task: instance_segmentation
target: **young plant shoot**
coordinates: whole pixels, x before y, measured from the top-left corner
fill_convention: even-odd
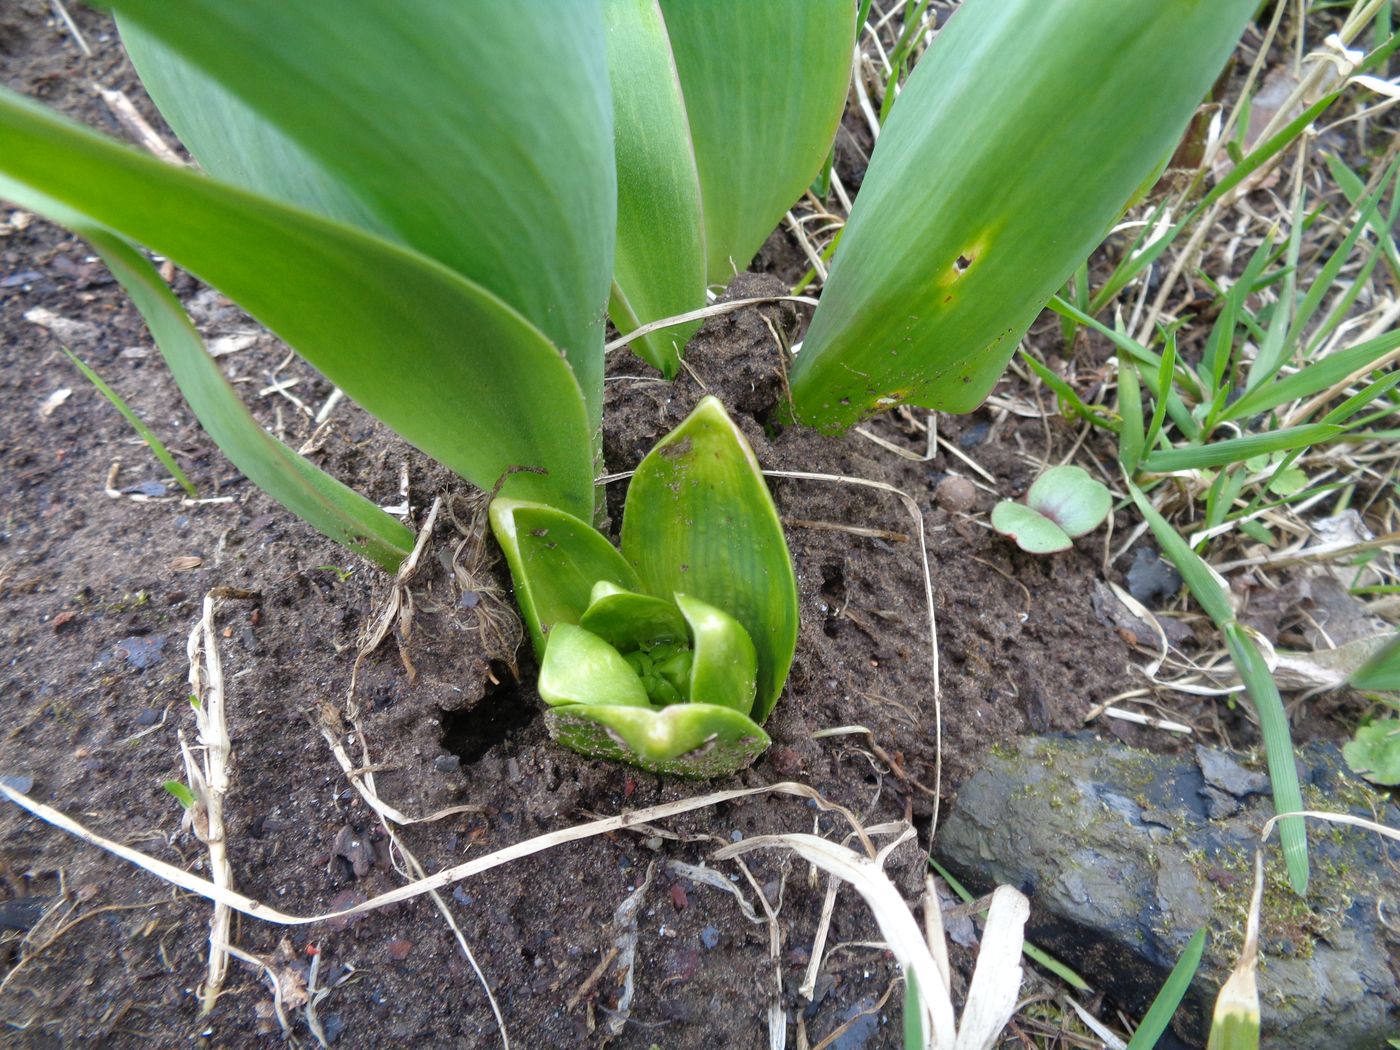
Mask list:
[[[1109,490],[1080,467],[1066,465],[1049,469],[1033,483],[1027,494],[1025,504],[1003,500],[992,511],[991,522],[994,529],[1014,540],[1022,550],[1036,554],[1056,553],[1070,548],[1073,540],[1097,528],[1106,518],[1111,506]]]
[[[542,504],[498,497],[489,509],[492,528],[507,556],[519,603],[540,662],[539,693],[550,709],[547,719],[552,736],[583,754],[628,762],[653,772],[707,778],[744,768],[769,745],[762,726],[782,690],[795,649],[797,625],[796,583],[777,513],[750,447],[715,397],[708,397],[643,459],[631,481],[624,510],[620,551],[590,525],[567,512]]]

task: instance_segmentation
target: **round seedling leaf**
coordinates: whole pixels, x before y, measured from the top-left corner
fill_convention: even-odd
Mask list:
[[[545,720],[553,739],[586,756],[625,762],[654,773],[696,778],[708,778],[732,773],[751,764],[771,743],[766,733],[750,717],[725,706],[700,703],[681,703],[659,710],[617,705],[567,705],[550,710]]]
[[[650,709],[649,697],[638,675],[613,646],[589,631],[572,624],[558,622],[550,632],[537,684],[540,697],[551,706],[597,704]]]
[[[1352,770],[1373,783],[1384,785],[1400,785],[1400,719],[1389,718],[1372,722],[1357,729],[1354,739],[1343,746],[1344,759]]]
[[[1092,531],[1104,521],[1111,507],[1111,496],[1106,486],[1094,479],[1080,467],[1067,465],[1052,468],[1036,479],[1027,495],[1026,502],[1028,506],[1059,526],[1067,536],[1073,539]]]
[[[747,631],[736,619],[714,606],[699,599],[676,593],[675,601],[690,628],[694,653],[690,676],[690,697],[692,701],[725,706],[746,715],[751,711],[756,693],[757,657],[755,646]]]
[[[1072,544],[1070,536],[1054,522],[1038,512],[1022,504],[1011,501],[1002,501],[993,508],[991,522],[994,529],[1014,540],[1023,551],[1035,554],[1045,554],[1068,550]]]

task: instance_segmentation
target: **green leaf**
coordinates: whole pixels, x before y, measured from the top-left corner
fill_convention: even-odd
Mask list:
[[[618,223],[614,283],[610,309],[615,325],[625,334],[646,323],[701,307],[705,302],[706,261],[700,188],[685,107],[666,29],[657,0],[608,0],[604,3],[612,93],[618,185]],[[699,321],[635,339],[635,352],[672,379],[678,371],[681,352]]]
[[[1152,1050],[1165,1032],[1190,986],[1200,965],[1207,939],[1207,931],[1204,927],[1197,930],[1188,943],[1129,1042],[1126,1050]]]
[[[545,721],[553,738],[584,755],[630,763],[651,772],[693,778],[705,778],[729,774],[750,764],[771,743],[766,733],[752,719],[729,707],[702,703],[679,703],[658,710],[616,705],[571,705],[550,709]]]
[[[1391,692],[1400,692],[1400,632],[1391,640],[1349,679],[1349,684],[1356,689],[1366,691]]]
[[[606,704],[650,709],[649,696],[635,671],[611,644],[587,630],[571,623],[561,622],[555,624],[550,632],[537,684],[540,697],[553,707],[574,704]]]
[[[1353,347],[1332,353],[1308,364],[1296,372],[1276,381],[1259,384],[1227,407],[1224,413],[1224,419],[1246,419],[1282,405],[1308,398],[1330,387],[1371,363],[1376,362],[1400,345],[1400,331],[1387,333]]]
[[[911,969],[906,972],[906,988],[903,1006],[903,1042],[904,1050],[926,1050],[926,1039],[924,1031],[924,1012],[921,1005],[915,973]]]
[[[647,592],[666,599],[680,593],[702,600],[732,615],[747,631],[757,650],[757,691],[754,720],[763,722],[781,693],[795,650],[797,629],[796,582],[777,512],[751,448],[715,398],[706,396],[689,416],[641,461],[630,483],[622,524],[622,552],[641,577]]]
[[[601,402],[603,314],[610,287],[616,198],[605,40],[599,0],[533,0],[492,16],[455,0],[425,0],[408,8],[396,0],[360,0],[352,5],[218,0],[113,0],[142,80],[181,138],[212,174],[398,240],[484,287],[530,319],[572,362],[596,428]]]
[[[78,216],[69,216],[70,224],[89,240],[142,314],[176,382],[201,425],[239,471],[293,513],[335,541],[391,572],[413,548],[413,534],[405,525],[274,438],[254,418],[224,376],[176,298],[143,256],[124,242],[99,227],[88,227]]]
[[[1175,529],[1155,508],[1136,485],[1129,482],[1129,493],[1148,524],[1164,555],[1180,573],[1198,603],[1218,627],[1234,620],[1234,613],[1227,594],[1218,579]]]
[[[117,145],[9,92],[0,92],[0,195],[43,214],[82,213],[90,221],[150,246],[224,292],[282,337],[347,394],[422,450],[487,491],[513,467],[536,468],[512,474],[504,483],[505,494],[545,500],[585,516],[593,507],[591,432],[578,382],[555,348],[535,329],[492,294],[425,257],[368,233],[244,192]]]
[[[194,805],[196,800],[190,788],[182,782],[175,780],[167,780],[162,783],[163,789],[176,799],[183,809],[190,810]]]
[[[982,402],[1039,310],[1097,244],[1137,187],[1172,148],[1257,7],[1257,0],[1170,0],[1142,5],[1097,0],[966,0],[913,70],[880,137],[809,331],[790,376],[795,413],[802,422],[836,429],[895,402],[968,412]]]
[[[601,580],[623,591],[643,591],[639,575],[605,537],[580,518],[546,505],[499,498],[492,501],[488,517],[495,537],[505,553],[515,586],[515,598],[531,634],[537,658],[543,659],[547,653],[545,638],[558,623],[578,625],[594,600],[595,587]]]
[[[579,621],[580,625],[622,651],[657,641],[686,641],[689,636],[685,619],[676,605],[659,598],[624,590],[601,579],[593,586],[590,603]]]
[[[1324,443],[1342,432],[1346,428],[1333,424],[1309,424],[1198,445],[1152,451],[1141,460],[1140,470],[1151,473],[1165,473],[1173,471],[1217,467],[1245,461],[1254,456]]]
[[[194,485],[176,462],[166,447],[134,411],[102,378],[99,374],[74,354],[66,346],[61,348],[65,354],[91,384],[102,394],[133,428],[147,445],[151,451],[191,499],[199,498]]]
[[[729,707],[747,716],[752,709],[756,691],[757,653],[750,635],[736,619],[724,611],[694,597],[677,594],[675,600],[689,627],[694,653],[690,681],[689,700],[693,703],[706,703]]]
[[[1027,506],[1058,525],[1069,538],[1073,539],[1092,531],[1102,524],[1111,507],[1112,499],[1107,487],[1092,477],[1081,467],[1065,465],[1048,469],[1033,483],[1026,497]]]
[[[1344,745],[1343,754],[1349,768],[1373,783],[1391,786],[1400,785],[1400,719],[1390,718],[1375,721],[1357,728],[1353,740]]]
[[[1073,540],[1059,526],[1038,512],[1020,503],[1008,500],[999,502],[992,510],[991,522],[993,529],[1014,540],[1022,550],[1035,554],[1054,553],[1070,549]]]
[[[760,3],[718,4],[710,0],[660,0],[684,97],[703,201],[707,273],[710,283],[726,284],[736,270],[743,271],[790,206],[802,195],[825,161],[846,101],[855,27],[849,0],[764,0]]]

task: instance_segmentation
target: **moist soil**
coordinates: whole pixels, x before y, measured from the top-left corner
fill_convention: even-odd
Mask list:
[[[295,448],[314,437],[312,459],[383,505],[408,503],[416,527],[436,496],[445,504],[409,589],[413,614],[352,675],[358,643],[390,594],[390,580],[300,523],[235,473],[192,419],[133,307],[83,243],[55,226],[0,214],[0,424],[0,774],[32,781],[31,795],[107,837],[205,877],[208,856],[162,783],[183,778],[180,741],[195,742],[185,643],[212,588],[231,589],[217,620],[234,760],[226,823],[234,886],[291,915],[321,915],[402,885],[407,864],[330,754],[323,726],[373,771],[379,797],[410,817],[456,811],[396,832],[428,873],[588,819],[718,790],[800,780],[870,825],[911,818],[926,845],[937,791],[945,809],[987,750],[1028,733],[1081,729],[1094,706],[1141,682],[1130,669],[1133,639],[1094,615],[1092,581],[1105,578],[1105,532],[1048,559],[1023,554],[986,527],[995,498],[1021,496],[1042,463],[1064,457],[1077,435],[1061,418],[1025,419],[987,411],[938,421],[939,435],[988,474],[988,481],[944,448],[928,460],[921,414],[872,420],[865,430],[910,451],[905,459],[859,433],[831,438],[783,424],[782,346],[800,337],[804,317],[779,304],[713,318],[692,343],[684,376],[672,385],[625,352],[613,356],[607,384],[606,468],[624,473],[707,392],[721,396],[768,469],[830,474],[827,480],[772,479],[798,575],[802,629],[789,687],[767,726],[775,745],[746,772],[707,784],[679,782],[580,757],[549,742],[502,565],[480,531],[480,498],[355,408],[342,402],[321,432],[298,405],[320,408],[333,388],[224,300],[180,273],[173,284],[204,332],[256,415]],[[557,847],[455,884],[441,896],[496,996],[515,1046],[764,1047],[778,961],[784,1006],[811,1046],[881,1000],[898,973],[867,910],[848,887],[838,895],[814,1003],[800,995],[826,886],[777,849],[748,854],[749,881],[732,862],[718,867],[756,908],[767,897],[779,934],[745,919],[733,897],[670,867],[703,862],[719,844],[770,832],[847,833],[844,821],[802,799],[763,793],[664,822]],[[276,1045],[283,1037],[265,972],[235,960],[212,1014],[199,1015],[211,906],[8,805],[0,806],[0,1012],[7,1046]],[[321,1034],[341,1046],[495,1046],[500,1035],[483,990],[440,911],[423,896],[355,918],[290,928],[239,917],[232,941],[280,974],[294,1041],[315,1045],[301,1003],[314,976]],[[164,133],[102,14],[71,8],[94,54],[84,57],[44,0],[18,0],[0,16],[2,82],[107,132],[130,138],[91,85],[120,90]],[[63,345],[94,366],[165,442],[208,502],[189,503],[117,412],[63,357]],[[797,250],[777,234],[728,296],[781,295],[803,269]],[[941,757],[918,522],[896,494],[837,478],[867,480],[907,492],[925,528],[941,666]],[[631,1011],[624,1009],[613,914],[650,877],[638,911]],[[899,990],[838,1045],[899,1046]],[[886,864],[911,901],[921,888],[923,851],[908,845]],[[1173,747],[1167,734],[1092,722],[1134,744]],[[619,521],[625,478],[607,489],[612,522]],[[963,988],[971,957],[959,953],[955,983]],[[1120,583],[1131,555],[1106,570]]]

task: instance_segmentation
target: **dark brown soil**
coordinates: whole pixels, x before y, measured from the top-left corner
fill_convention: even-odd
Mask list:
[[[32,796],[157,858],[207,875],[206,855],[161,782],[182,777],[177,731],[193,739],[184,644],[209,588],[241,587],[257,597],[227,602],[220,620],[234,762],[228,833],[236,887],[291,914],[318,914],[403,884],[384,835],[333,759],[316,724],[324,704],[344,708],[356,641],[387,592],[389,581],[298,522],[234,473],[193,421],[134,311],[82,242],[38,219],[0,239],[0,774],[33,778]],[[482,614],[509,585],[498,566],[466,585],[448,571],[461,531],[445,516],[414,586],[414,628],[365,661],[357,692],[368,750],[381,797],[412,816],[464,804],[478,809],[401,830],[402,839],[428,872],[588,818],[718,789],[799,779],[873,823],[912,816],[926,835],[938,773],[929,633],[915,523],[897,497],[855,484],[774,479],[798,573],[804,626],[788,691],[768,726],[776,744],[745,774],[714,785],[678,783],[583,759],[548,742],[528,665],[514,681],[508,652],[484,639]],[[623,353],[608,380],[607,468],[624,472],[709,389],[734,411],[766,467],[882,481],[911,495],[928,531],[942,665],[942,786],[945,805],[988,748],[1029,732],[1079,728],[1092,706],[1128,687],[1129,645],[1093,615],[1090,582],[1101,576],[1102,532],[1070,553],[1042,560],[1019,553],[984,525],[994,496],[979,488],[970,513],[946,511],[932,495],[947,472],[971,473],[945,452],[924,464],[901,459],[857,434],[836,441],[781,424],[778,337],[796,338],[797,315],[776,306],[714,319],[687,356],[695,374],[669,386]],[[714,845],[627,832],[561,847],[460,884],[443,895],[497,996],[516,1046],[599,1044],[620,990],[615,972],[588,980],[613,945],[612,915],[653,864],[657,875],[639,915],[635,998],[617,1047],[764,1047],[772,976],[767,928],[746,923],[731,897],[673,874],[667,861],[702,862]],[[237,961],[213,1015],[198,1016],[210,907],[6,804],[0,807],[0,904],[34,897],[43,917],[31,932],[0,930],[0,1016],[9,1046],[167,1046],[205,1035],[217,1046],[275,1046],[280,1039],[263,975]],[[424,897],[347,922],[289,929],[244,919],[234,929],[239,948],[302,975],[316,953],[321,987],[350,974],[318,1006],[320,1021],[342,1046],[495,1046],[500,1038],[482,991],[438,911]],[[16,0],[0,17],[2,82],[118,135],[122,132],[88,85],[123,88],[157,124],[104,16],[72,7],[96,55],[83,58],[44,0]],[[777,852],[752,855],[754,879],[781,900],[781,964],[787,1001],[813,1044],[884,994],[897,969],[881,952],[855,947],[831,953],[814,1006],[796,998],[826,887]],[[467,526],[469,491],[351,406],[341,407],[318,460],[382,504],[396,503],[405,471],[416,522],[439,493]],[[1075,435],[1061,424],[980,415],[940,421],[941,432],[994,476],[1001,495],[1020,495],[1045,457],[1064,454]],[[314,409],[331,387],[265,335],[222,360],[259,416],[296,447],[315,429],[288,399],[257,393],[278,377]],[[65,360],[61,344],[93,364],[171,448],[211,505],[104,495],[109,469],[119,459],[118,489],[161,481],[165,473],[114,410]],[[797,799],[760,796],[667,822],[669,831],[715,839],[843,826]],[[242,315],[182,275],[175,284],[210,339],[239,331]],[[741,277],[730,294],[781,293],[801,269],[780,236],[762,256],[773,276]],[[879,933],[853,891],[839,895],[829,945],[875,940]],[[899,1045],[898,994],[858,1045]],[[913,899],[923,855],[906,848],[890,864]],[[918,452],[926,439],[894,419],[871,429]],[[85,327],[55,333],[25,317],[37,307]],[[820,730],[857,725],[870,733],[812,738]],[[73,394],[47,416],[40,408],[62,386]]]

